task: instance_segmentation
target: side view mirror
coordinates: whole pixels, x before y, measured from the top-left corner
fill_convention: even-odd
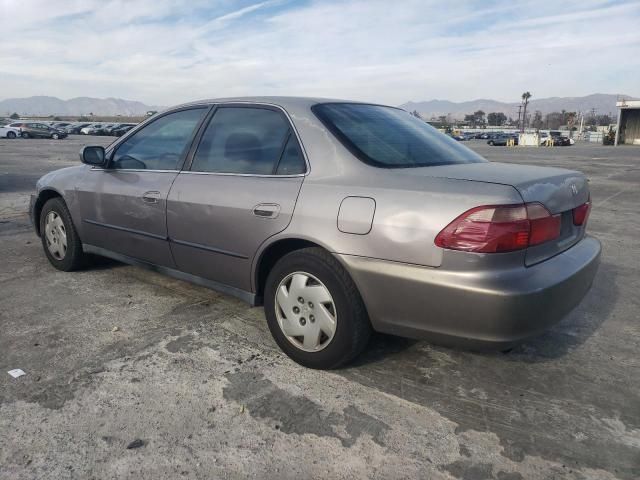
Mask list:
[[[83,163],[93,166],[104,167],[106,163],[106,158],[105,151],[104,147],[100,146],[84,146],[80,152],[80,158]]]

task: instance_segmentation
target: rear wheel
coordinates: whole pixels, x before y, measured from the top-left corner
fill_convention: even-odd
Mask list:
[[[57,140],[59,139],[59,134],[55,133],[52,134],[52,139]]]
[[[16,137],[16,133],[12,131],[9,131],[7,134],[7,138],[11,139],[15,139]]]
[[[52,198],[45,203],[40,214],[40,233],[43,246],[46,255],[51,264],[56,268],[63,271],[71,271],[79,269],[85,264],[86,256],[83,251],[80,239],[76,231],[65,203],[61,198]]]
[[[336,368],[355,358],[366,346],[372,331],[364,304],[355,285],[346,271],[332,255],[320,248],[307,248],[290,253],[277,262],[270,273],[265,286],[264,301],[265,312],[269,328],[275,340],[283,351],[296,362],[309,368],[324,369]]]
[[[492,146],[494,146],[494,142],[493,141],[489,141],[488,144]]]
[[[29,138],[30,136],[28,132],[22,132],[22,135],[20,135],[24,138]]]

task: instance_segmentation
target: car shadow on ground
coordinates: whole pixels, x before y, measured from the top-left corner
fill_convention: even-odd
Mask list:
[[[550,361],[566,355],[576,348],[583,344],[599,330],[604,322],[610,317],[617,303],[619,292],[616,281],[617,271],[615,264],[601,263],[592,287],[580,305],[558,324],[551,329],[516,346],[510,351],[503,355],[507,360],[521,362],[533,363]]]
[[[349,369],[367,366],[377,363],[387,361],[391,358],[403,353],[415,345],[421,342],[421,340],[410,339],[376,332],[374,332],[368,345],[364,352],[346,366]]]
[[[493,350],[475,350],[467,348],[453,348],[449,346],[443,346],[434,341],[410,339],[374,332],[370,342],[364,352],[346,366],[350,370],[382,363],[393,363],[404,358],[410,358],[420,350],[422,346],[437,349],[455,355],[467,353],[489,358],[503,359],[512,362],[536,363],[550,361],[563,356],[587,341],[610,315],[616,304],[618,296],[618,289],[616,283],[616,268],[613,264],[602,263],[590,292],[578,307],[558,324],[542,334],[527,340],[504,352]],[[105,257],[91,256],[91,261],[86,270],[107,270],[126,266],[126,264]]]
[[[106,270],[128,266],[126,264],[107,257],[90,254],[88,256],[88,265],[83,269],[87,271],[100,270]]]

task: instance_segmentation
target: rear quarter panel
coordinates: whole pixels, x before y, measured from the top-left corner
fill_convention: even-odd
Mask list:
[[[435,236],[451,221],[466,210],[479,205],[510,203],[521,203],[522,199],[516,189],[507,185],[473,182],[462,180],[430,177],[423,174],[415,175],[412,169],[395,170],[378,168],[367,165],[356,158],[324,127],[307,106],[287,110],[299,135],[310,164],[310,173],[304,180],[291,222],[286,230],[271,238],[261,248],[256,258],[270,244],[283,238],[300,238],[314,242],[334,253],[369,257],[436,267],[442,263],[442,250],[434,244]],[[367,234],[343,233],[338,228],[338,214],[342,201],[349,196],[374,198],[375,210],[371,231]]]
[[[434,244],[435,237],[442,229],[463,212],[478,205],[485,205],[523,202],[516,189],[508,186],[446,179],[399,177],[388,171],[378,172],[369,172],[369,184],[363,177],[335,179],[331,182],[315,182],[309,177],[303,185],[292,222],[285,233],[294,236],[303,236],[324,246],[334,253],[362,256],[434,267],[441,266],[443,250]],[[344,233],[338,229],[337,220],[341,202],[348,196],[373,197],[376,206],[371,231],[367,234]]]

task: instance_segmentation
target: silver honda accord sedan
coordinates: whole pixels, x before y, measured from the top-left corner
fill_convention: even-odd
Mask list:
[[[576,171],[490,162],[405,111],[393,107],[347,101],[308,98],[264,97],[216,99],[185,104],[155,115],[107,147],[87,146],[79,154],[84,164],[51,172],[40,179],[30,208],[35,228],[51,265],[67,272],[88,265],[91,253],[142,266],[239,297],[253,305],[264,305],[268,326],[276,342],[294,361],[311,368],[335,368],[351,360],[365,348],[372,330],[462,346],[506,348],[553,325],[578,304],[590,288],[599,263],[600,242],[584,233],[591,205],[587,179]]]

